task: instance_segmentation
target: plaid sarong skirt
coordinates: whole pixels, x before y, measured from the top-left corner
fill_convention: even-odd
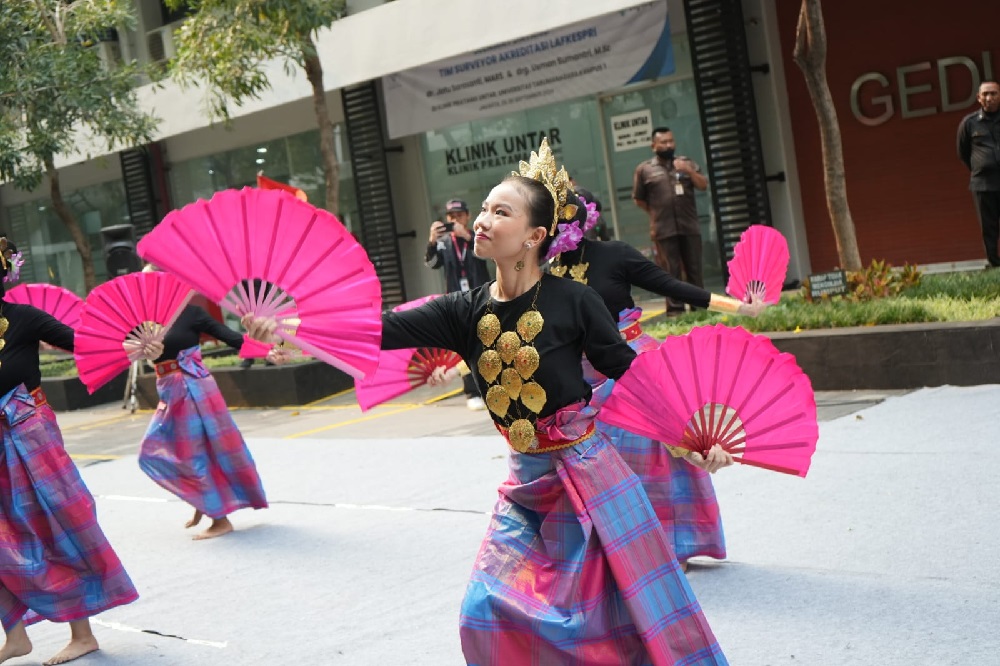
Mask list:
[[[647,495],[671,542],[678,560],[684,561],[695,556],[705,556],[720,559],[727,557],[720,511],[710,474],[674,456],[659,442],[598,422],[598,427],[611,436],[624,460],[643,482]],[[639,329],[638,318],[642,311],[637,308],[623,311],[619,319],[619,330],[627,333],[626,338],[630,346],[639,354],[658,348],[661,343]],[[598,407],[610,396],[614,383],[599,372],[584,358],[584,375],[594,392],[591,404]]]
[[[181,352],[177,360],[181,370],[156,378],[160,403],[141,444],[139,467],[157,484],[212,518],[221,518],[241,508],[263,509],[268,505],[255,464],[243,438],[227,408],[216,383],[201,361],[200,349],[196,347]]]
[[[97,522],[94,500],[65,449],[55,416],[47,403],[39,402],[21,385],[0,398],[0,433],[4,442],[0,467],[0,614],[4,630],[8,631],[31,611],[32,618],[63,622],[86,618],[111,608],[133,602],[139,595]]]
[[[510,453],[510,478],[501,486],[488,531],[478,555],[462,606],[460,631],[466,662],[476,666],[542,666],[575,664],[591,666],[670,665],[718,665],[727,663],[681,570],[639,478],[631,471],[607,435],[598,431],[577,445],[544,454]],[[593,419],[594,409],[580,420]],[[575,441],[574,432],[563,441]]]

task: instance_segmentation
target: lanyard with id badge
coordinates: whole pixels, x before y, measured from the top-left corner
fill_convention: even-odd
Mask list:
[[[457,236],[452,232],[451,237],[460,270],[459,286],[461,292],[466,292],[470,291],[470,283],[467,276],[465,261],[469,245],[469,242],[466,241],[464,246],[460,253],[457,244]]]

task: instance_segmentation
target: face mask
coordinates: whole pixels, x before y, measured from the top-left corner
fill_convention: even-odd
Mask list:
[[[662,159],[668,161],[673,159],[675,152],[673,149],[669,149],[661,151],[656,151],[657,156]]]

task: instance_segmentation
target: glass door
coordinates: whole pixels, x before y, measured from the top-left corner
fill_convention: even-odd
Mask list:
[[[631,244],[648,257],[652,257],[649,216],[634,204],[631,197],[634,171],[640,163],[652,158],[650,128],[663,126],[672,129],[677,145],[676,152],[693,160],[707,172],[698,103],[693,79],[687,78],[601,98],[602,120],[610,174],[616,237]],[[710,193],[696,192],[696,201],[699,215],[703,246],[703,267],[706,289],[719,290],[722,285],[722,274],[716,229],[713,223]],[[644,138],[640,138],[638,130],[630,137],[627,128],[630,124],[643,129]],[[643,293],[635,293],[636,300],[653,296]]]

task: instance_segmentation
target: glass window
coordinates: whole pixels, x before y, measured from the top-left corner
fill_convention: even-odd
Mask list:
[[[512,171],[517,171],[519,161],[528,159],[532,150],[537,150],[542,136],[547,136],[558,163],[563,164],[577,184],[591,191],[604,202],[607,193],[607,181],[601,139],[601,121],[597,102],[594,97],[553,104],[497,118],[465,123],[425,133],[422,139],[422,148],[431,205],[428,221],[442,218],[445,201],[457,197],[468,202],[474,218],[482,201],[493,187]]]
[[[11,226],[10,238],[22,250],[26,250],[27,261],[22,269],[21,282],[45,282],[61,285],[81,296],[85,296],[82,262],[70,232],[53,210],[49,198],[43,198],[6,208],[6,214]],[[86,235],[91,247],[91,254],[98,283],[107,279],[100,228],[129,222],[123,185],[120,179],[62,194]]]
[[[171,166],[170,178],[173,206],[179,208],[198,199],[207,199],[220,190],[255,186],[258,171],[274,180],[290,184],[304,191],[313,205],[325,208],[325,181],[323,173],[318,129],[279,139],[255,143],[233,150],[184,161]],[[339,211],[337,216],[350,231],[359,223],[352,171],[342,126],[338,124],[335,128],[337,155],[340,168]]]

